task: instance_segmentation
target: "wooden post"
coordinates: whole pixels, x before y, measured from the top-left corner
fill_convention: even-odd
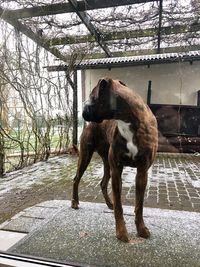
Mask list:
[[[150,80],[148,81],[148,85],[147,98],[147,104],[150,105],[151,103],[151,91],[152,81]]]
[[[78,142],[78,101],[77,84],[77,70],[75,70],[74,73],[74,79],[73,83],[74,81],[73,92],[73,135],[72,139],[73,141],[73,145],[75,145],[76,146]]]
[[[197,93],[197,106],[199,106],[200,108],[200,90],[198,90]]]
[[[163,5],[163,0],[160,0],[159,11],[159,19],[158,34],[158,42],[157,49],[157,53],[160,53],[160,48],[161,38],[161,34],[162,20]]]

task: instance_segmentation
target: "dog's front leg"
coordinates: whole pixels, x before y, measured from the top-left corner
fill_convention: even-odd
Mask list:
[[[103,195],[105,200],[108,207],[108,208],[113,210],[113,204],[108,194],[108,185],[110,178],[110,168],[108,160],[108,154],[106,158],[105,156],[103,157],[102,155],[102,159],[104,164],[104,173],[101,183],[100,183]]]
[[[137,171],[136,178],[136,194],[135,213],[135,221],[138,234],[138,236],[145,238],[149,238],[150,237],[150,233],[147,227],[145,226],[143,218],[143,209],[144,195],[147,183],[147,175],[148,177],[147,171],[142,169],[138,169]]]
[[[76,175],[74,179],[73,184],[72,198],[71,207],[75,209],[78,209],[79,202],[78,189],[81,177],[82,177],[87,167],[90,162],[94,150],[92,145],[90,145],[89,139],[86,135],[86,138],[85,135],[82,135],[80,147],[80,153],[79,157],[77,170]]]
[[[113,153],[112,148],[110,148],[109,153],[109,162],[110,166],[112,183],[113,197],[114,214],[115,218],[116,226],[116,235],[118,239],[124,242],[128,242],[128,235],[123,215],[123,211],[122,207],[121,196],[122,183],[121,176],[123,168],[123,166],[117,164]]]

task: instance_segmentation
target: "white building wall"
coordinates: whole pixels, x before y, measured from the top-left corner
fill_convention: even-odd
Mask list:
[[[111,70],[105,69],[90,69],[85,71],[85,79],[86,99],[88,98],[89,94],[100,78],[105,77],[105,76],[120,80],[127,84],[130,88],[134,88],[143,98],[146,102],[147,96],[148,81],[151,80],[152,82],[152,87],[151,104],[170,104],[197,105],[197,91],[200,90],[200,61],[195,61],[192,65],[188,62],[182,63],[156,64],[150,65],[150,67],[146,66],[137,66],[118,68],[112,68]]]

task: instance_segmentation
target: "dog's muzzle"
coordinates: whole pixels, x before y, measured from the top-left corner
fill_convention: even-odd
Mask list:
[[[83,115],[82,113],[84,120],[89,121],[94,121],[95,118],[94,113],[94,106],[90,104],[86,104],[84,107],[83,111]]]
[[[91,121],[91,117],[93,116],[91,116],[92,112],[92,108],[91,105],[87,105],[87,103],[84,107],[82,115],[84,119],[85,120],[87,121]]]
[[[103,120],[98,117],[95,111],[95,109],[94,105],[90,104],[86,104],[84,107],[82,115],[84,119],[84,120],[88,121],[95,122],[99,123],[103,121]]]

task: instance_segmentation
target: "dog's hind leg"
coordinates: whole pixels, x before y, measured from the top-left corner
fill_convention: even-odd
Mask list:
[[[146,238],[150,237],[150,233],[147,227],[145,226],[143,218],[143,206],[145,189],[147,184],[147,177],[148,175],[146,170],[139,169],[138,171],[137,169],[136,180],[136,194],[135,213],[135,221],[138,234],[138,236],[145,238]]]
[[[109,165],[107,156],[105,156],[101,155],[102,161],[103,159],[104,169],[104,174],[102,180],[100,184],[104,198],[107,205],[109,209],[113,209],[113,204],[109,196],[108,195],[108,189],[107,191],[109,181],[110,179],[110,167]]]
[[[118,239],[124,242],[128,242],[129,238],[128,239],[128,234],[125,223],[123,213],[122,203],[121,196],[122,186],[122,182],[121,175],[123,170],[123,166],[116,163],[113,152],[111,147],[109,153],[109,162],[111,170],[112,185],[113,195],[113,199],[114,213],[116,225],[116,235]]]
[[[75,209],[78,209],[79,199],[78,192],[78,188],[80,180],[84,173],[86,169],[89,164],[92,157],[94,151],[94,147],[91,142],[89,142],[88,138],[82,138],[81,141],[80,146],[80,150],[78,164],[77,170],[73,183],[72,199],[71,203],[71,207]]]

